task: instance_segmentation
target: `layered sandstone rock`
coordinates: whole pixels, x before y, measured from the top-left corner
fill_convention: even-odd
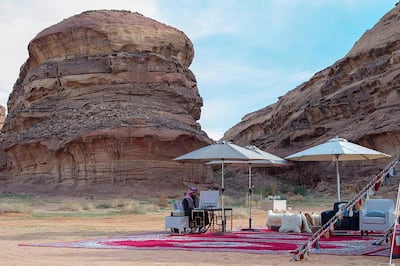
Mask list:
[[[366,32],[345,57],[339,60],[331,66],[315,74],[311,79],[280,98],[278,102],[243,117],[242,121],[226,132],[224,138],[232,140],[239,144],[253,144],[278,155],[285,156],[323,142],[337,135],[365,146],[382,151],[395,156],[400,152],[400,21],[400,7],[396,7],[388,13],[370,30]],[[298,167],[283,171],[275,170],[276,174],[281,174],[285,176],[297,179],[302,179],[302,183],[316,183],[330,176],[333,184],[335,177],[333,164],[315,163],[305,163]],[[378,169],[386,165],[391,160],[377,160],[369,162],[351,162],[342,164],[342,179],[348,183],[354,183],[358,177],[378,173]]]
[[[141,193],[151,186],[153,190],[183,187],[185,182],[204,182],[204,167],[192,165],[184,166],[170,159],[212,142],[196,122],[200,117],[202,100],[198,92],[195,76],[189,69],[194,53],[192,43],[183,32],[137,13],[101,10],[85,12],[67,19],[40,32],[29,44],[29,57],[23,66],[8,103],[9,113],[2,131],[2,144],[9,159],[6,174],[7,184],[27,184],[46,189],[52,187],[88,190],[97,185],[102,185],[105,191],[115,190],[121,192],[121,187],[127,191]]]
[[[0,105],[0,130],[1,130],[4,124],[6,116],[6,108],[4,106]]]

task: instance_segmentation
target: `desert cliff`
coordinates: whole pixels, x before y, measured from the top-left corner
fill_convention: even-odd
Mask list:
[[[179,191],[192,183],[211,187],[209,170],[202,165],[175,162],[170,159],[213,142],[197,122],[201,115],[202,99],[198,92],[196,78],[189,68],[194,55],[193,44],[183,32],[137,13],[101,10],[85,12],[71,17],[40,32],[28,45],[29,57],[23,65],[8,102],[8,113],[1,132],[1,154],[0,179],[5,187],[16,190],[30,190],[59,193],[64,192],[123,193],[137,196],[151,192]],[[400,6],[388,12],[372,29],[367,31],[347,54],[332,65],[318,72],[309,80],[283,95],[276,103],[244,116],[240,122],[225,133],[224,138],[240,145],[253,145],[282,157],[323,142],[335,136],[396,156],[400,150],[399,120],[400,102]],[[300,163],[282,170],[276,168],[261,171],[296,181],[301,185],[317,188],[328,181],[334,183],[334,163]],[[340,167],[345,190],[355,190],[369,175],[374,174],[392,159],[364,162],[343,162]],[[247,174],[237,172],[238,176]]]
[[[205,183],[204,166],[191,164],[183,165],[170,159],[212,142],[196,121],[200,118],[202,99],[198,92],[196,78],[189,68],[194,55],[193,44],[183,32],[139,14],[126,11],[114,11],[100,10],[85,12],[71,17],[40,32],[28,45],[29,57],[23,65],[8,102],[8,113],[2,132],[2,146],[8,159],[3,167],[0,178],[10,187],[17,187],[43,191],[79,191],[129,193],[139,195],[149,187],[168,189],[184,188],[187,182]]]
[[[255,112],[245,115],[240,122],[225,133],[224,138],[240,144],[252,144],[283,157],[324,142],[332,137],[339,136],[359,144],[396,156],[400,151],[400,15],[400,7],[398,6],[389,12],[371,29],[366,32],[347,54],[332,65],[318,72],[308,81],[300,85],[281,97],[278,102]],[[275,174],[301,181],[304,184],[315,186],[321,181],[331,176],[334,183],[334,163],[304,163],[283,172],[274,170]],[[374,174],[391,159],[374,161],[342,163],[343,180],[348,183],[356,183],[359,177]]]

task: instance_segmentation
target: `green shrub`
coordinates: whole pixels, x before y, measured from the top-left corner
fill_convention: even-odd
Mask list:
[[[98,209],[107,209],[111,208],[111,205],[108,203],[99,203],[101,204],[97,204],[95,208]]]
[[[307,189],[305,187],[301,186],[295,186],[293,189],[293,193],[304,196],[307,194]]]
[[[270,185],[267,185],[263,187],[261,186],[254,187],[253,191],[253,195],[263,195],[263,197],[270,195],[275,195],[276,193],[276,188]]]

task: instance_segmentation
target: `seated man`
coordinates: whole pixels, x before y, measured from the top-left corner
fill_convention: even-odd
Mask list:
[[[199,207],[199,200],[197,196],[197,188],[193,187],[191,187],[188,191],[185,197],[182,202],[183,208],[184,208],[185,216],[189,216],[189,223],[191,228],[195,227],[196,225],[194,224],[193,217],[193,210]],[[196,221],[200,220],[200,224],[203,225],[199,228],[195,228],[201,231],[205,229],[204,227],[209,224],[208,214],[206,210],[204,213],[205,214],[204,221],[201,213],[197,212],[194,213]]]

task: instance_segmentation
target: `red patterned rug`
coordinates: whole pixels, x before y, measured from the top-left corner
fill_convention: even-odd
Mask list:
[[[139,234],[128,236],[124,236],[102,239],[97,239],[67,242],[29,244],[19,244],[22,246],[73,248],[119,249],[154,250],[178,250],[216,252],[242,252],[264,254],[291,254],[300,245],[305,244],[311,234],[283,233],[267,230],[260,230],[258,231],[238,231],[221,234],[222,233],[188,234],[183,235],[175,234],[167,234],[163,232]],[[310,250],[312,254],[349,255],[362,255],[389,256],[390,247],[388,243],[384,241],[381,245],[373,245],[379,239],[376,235],[364,236],[353,234],[345,234],[343,235],[335,235],[329,238],[321,238],[319,242],[319,248]]]

